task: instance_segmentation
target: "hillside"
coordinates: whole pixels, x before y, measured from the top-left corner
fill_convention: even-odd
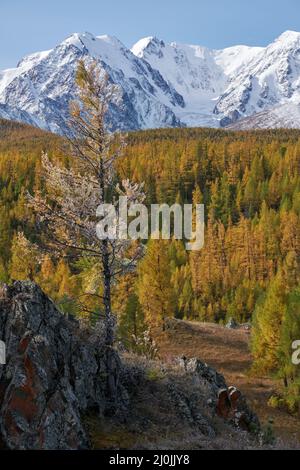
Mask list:
[[[299,448],[299,418],[270,408],[266,403],[278,384],[265,377],[250,378],[249,330],[242,329],[230,330],[218,325],[174,320],[169,322],[167,332],[157,337],[160,361],[127,353],[112,351],[113,359],[112,365],[106,366],[104,341],[100,326],[89,328],[70,317],[62,315],[36,285],[26,282],[16,282],[11,287],[1,286],[0,299],[0,333],[7,346],[7,367],[0,366],[0,408],[2,420],[0,426],[0,447],[14,449],[133,449],[214,449]],[[250,409],[242,401],[240,411],[255,423],[251,410],[255,410],[260,420],[263,434],[270,419],[277,441],[271,447],[269,442],[262,444],[255,434],[235,425],[231,417],[225,418],[218,415],[218,394],[233,383],[247,399]],[[103,377],[107,372],[118,389],[114,400],[107,393]],[[16,379],[20,373],[24,378],[21,384]],[[114,414],[107,412],[114,404]],[[204,360],[219,372],[205,365]],[[60,425],[63,414],[64,426]]]
[[[160,355],[163,360],[168,360],[183,355],[190,357],[197,356],[223,374],[228,384],[235,384],[246,396],[250,406],[257,414],[263,426],[267,425],[269,421],[273,421],[273,428],[275,436],[285,445],[299,447],[300,443],[300,418],[292,415],[286,411],[274,409],[268,405],[268,401],[279,389],[278,381],[266,376],[255,376],[250,373],[253,359],[250,350],[250,331],[241,327],[236,329],[229,329],[219,325],[195,322],[178,321],[170,323],[170,329],[166,334],[161,336],[158,342]]]
[[[252,116],[247,117],[240,120],[239,121],[227,126],[227,129],[236,130],[263,129],[267,127],[272,129],[285,128],[295,129],[299,128],[299,118],[300,108],[299,104],[290,103],[274,107],[270,109],[257,113]]]
[[[118,321],[117,340],[129,354],[144,354],[159,337],[169,318],[186,321],[188,332],[169,342],[163,352],[166,357],[177,355],[198,356],[222,371],[230,385],[237,385],[248,394],[263,421],[273,413],[278,422],[275,426],[293,431],[300,408],[299,393],[299,369],[291,363],[292,343],[300,337],[299,311],[300,251],[300,130],[231,131],[219,129],[186,128],[154,130],[129,133],[124,154],[117,162],[117,178],[145,184],[146,204],[161,203],[205,203],[205,246],[201,251],[187,252],[181,240],[151,240],[141,246],[144,255],[136,269],[117,277],[112,287],[113,310]],[[0,281],[11,283],[16,280],[34,280],[55,302],[61,311],[92,324],[103,310],[103,284],[97,277],[99,265],[87,257],[69,256],[69,251],[60,256],[46,245],[46,226],[28,205],[27,193],[44,194],[53,204],[57,204],[57,192],[50,189],[41,162],[41,153],[46,150],[52,163],[61,167],[78,166],[70,159],[68,144],[59,137],[24,125],[1,121],[0,132]],[[248,352],[246,332],[228,332],[221,327],[231,319],[239,323],[251,323],[251,358]],[[271,395],[275,411],[265,407]],[[250,364],[257,379],[247,375]],[[218,337],[217,347],[211,340]],[[198,341],[203,336],[204,344]]]
[[[114,349],[106,347],[102,321],[91,327],[80,324],[70,317],[62,315],[37,285],[29,282],[16,282],[9,286],[2,285],[0,291],[0,337],[5,339],[7,350],[7,364],[0,366],[0,440],[9,450],[47,450],[122,449],[237,449],[259,447],[259,442],[249,424],[255,425],[257,433],[259,424],[242,397],[235,400],[231,415],[224,419],[217,414],[218,394],[228,388],[223,377],[197,360],[170,365],[123,354],[122,360]],[[241,428],[234,423],[234,417],[239,414],[243,416],[249,429]]]
[[[299,127],[299,81],[300,67],[299,56],[300,32],[286,31],[266,47],[249,47],[245,45],[238,45],[218,50],[210,49],[200,45],[192,45],[173,42],[169,44],[155,37],[147,37],[140,40],[130,49],[113,36],[106,35],[96,36],[90,33],[74,33],[52,49],[33,53],[22,58],[15,68],[0,71],[0,116],[7,119],[18,120],[61,134],[68,132],[69,103],[76,98],[75,77],[79,59],[89,63],[94,59],[108,75],[110,84],[117,84],[118,95],[110,107],[107,123],[112,129],[127,130],[172,127],[198,126],[221,127],[234,124],[238,127],[241,120],[241,128],[256,127],[269,128],[275,123],[277,127]]]

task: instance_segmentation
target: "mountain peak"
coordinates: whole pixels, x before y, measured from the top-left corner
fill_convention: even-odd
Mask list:
[[[62,42],[63,45],[73,45],[80,49],[84,47],[90,51],[95,51],[100,44],[104,45],[111,46],[115,48],[122,48],[126,47],[114,36],[106,35],[95,36],[89,32],[85,32],[83,33],[74,33]]]
[[[69,108],[67,104],[77,96],[77,91],[74,79],[79,59],[84,58],[89,62],[94,59],[108,75],[111,83],[115,83],[118,87],[113,105],[108,112],[107,122],[110,130],[130,130],[144,128],[167,127],[176,127],[181,125],[181,121],[175,114],[172,107],[182,106],[184,100],[173,87],[166,82],[158,70],[153,68],[143,60],[137,57],[115,37],[107,35],[95,36],[88,32],[72,34],[49,52],[33,54],[22,60],[18,68],[0,72],[0,116],[17,118],[55,132],[62,133],[68,132]]]
[[[165,47],[165,43],[161,40],[154,36],[151,36],[140,39],[136,44],[135,43],[131,49],[132,53],[138,57],[143,58],[146,51],[158,55],[158,54],[162,54],[161,49]]]
[[[96,40],[100,40],[104,42],[112,45],[118,47],[125,47],[124,45],[117,37],[110,35],[105,34],[105,35],[96,36]]]
[[[289,30],[287,30],[278,37],[275,41],[275,43],[294,43],[299,41],[300,39],[300,33],[295,31]]]
[[[82,39],[87,36],[85,35],[88,33],[74,33],[72,34],[64,40],[63,40],[61,44],[64,45],[73,45],[82,48]],[[91,34],[90,36],[92,36]]]

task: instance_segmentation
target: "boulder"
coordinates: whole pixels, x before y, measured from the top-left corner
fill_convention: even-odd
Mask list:
[[[218,394],[218,398],[216,406],[217,415],[223,418],[228,419],[229,416],[231,411],[231,403],[228,394],[228,390],[226,389],[221,389]]]
[[[226,328],[231,329],[235,329],[239,327],[239,324],[232,318],[231,317],[226,325]]]
[[[232,386],[230,387],[219,391],[216,409],[219,416],[230,422],[235,426],[241,429],[252,432],[253,431],[258,431],[260,427],[259,421],[257,417],[248,406],[245,398],[240,391],[235,387]]]

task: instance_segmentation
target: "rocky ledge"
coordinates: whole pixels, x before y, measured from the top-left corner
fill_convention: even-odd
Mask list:
[[[94,330],[89,336],[78,330],[78,326],[65,318],[57,309],[51,300],[34,284],[26,282],[15,282],[13,286],[3,286],[0,297],[0,338],[6,345],[6,365],[0,366],[0,428],[2,439],[9,449],[79,449],[88,448],[89,442],[81,421],[81,414],[90,408],[103,415],[116,405],[122,394],[122,390],[118,390],[118,379],[120,368],[120,359],[114,351],[110,351],[110,369],[107,368],[107,352],[102,338]],[[107,385],[108,381],[116,391],[107,397]]]

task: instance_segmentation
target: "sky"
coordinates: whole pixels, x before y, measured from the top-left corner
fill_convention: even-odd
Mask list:
[[[167,42],[175,41],[180,43],[198,44],[212,48],[222,48],[239,44],[264,46],[271,42],[283,32],[287,30],[300,31],[300,0],[294,0],[50,0],[0,0],[0,69],[14,67],[24,55],[37,51],[50,49],[74,32],[90,32],[95,35],[108,34],[116,36],[127,46],[131,46],[139,39],[146,36],[156,36]]]

